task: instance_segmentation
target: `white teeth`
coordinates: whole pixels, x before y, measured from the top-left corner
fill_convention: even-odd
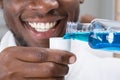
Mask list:
[[[41,23],[29,22],[28,24],[38,32],[43,32],[47,31],[55,26],[56,22],[46,23]]]

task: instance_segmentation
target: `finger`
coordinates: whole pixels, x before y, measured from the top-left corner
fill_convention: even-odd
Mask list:
[[[47,61],[51,62],[54,62],[62,64],[68,64],[73,63],[77,60],[76,59],[75,55],[71,53],[66,51],[56,50],[42,48],[36,47],[10,47],[12,48],[8,48],[7,51],[10,51],[8,52],[12,54],[8,54],[8,55],[13,57],[24,62],[38,62],[40,63],[45,62],[49,62]]]
[[[55,63],[49,62],[45,62],[47,63],[27,63],[20,67],[20,69],[18,66],[19,70],[18,68],[19,73],[22,73],[24,77],[34,77],[45,78],[48,77],[46,78],[55,77],[62,77],[66,75],[67,74],[69,69],[68,66],[64,65],[60,65]]]
[[[22,78],[18,77],[14,77],[14,78],[9,79],[12,80],[65,80],[64,77],[59,77],[47,78],[34,77],[26,77]]]
[[[25,80],[65,80],[64,77],[60,77],[56,78],[41,78],[43,79],[39,78],[25,78]]]

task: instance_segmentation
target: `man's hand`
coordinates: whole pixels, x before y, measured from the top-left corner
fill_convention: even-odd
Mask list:
[[[68,64],[74,63],[76,59],[75,55],[71,54],[70,52],[59,50],[48,49],[35,47],[10,47],[4,50],[0,53],[0,80],[64,80],[64,76],[68,73]]]

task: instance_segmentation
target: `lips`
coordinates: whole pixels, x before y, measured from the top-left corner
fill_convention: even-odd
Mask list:
[[[63,22],[65,22],[67,18],[66,19],[65,15],[63,16],[55,15],[57,16],[53,15],[49,15],[43,16],[33,15],[35,16],[31,15],[28,15],[24,13],[24,15],[22,15],[20,19],[21,19],[22,25],[23,25],[25,30],[27,31],[28,35],[32,36],[31,37],[35,39],[35,38],[38,39],[47,39],[51,37],[60,35],[61,31],[62,33],[63,28],[61,28],[62,26],[60,25],[65,23]]]
[[[27,19],[23,21],[22,19],[22,24],[24,25],[24,29],[28,32],[29,35],[35,39],[35,38],[38,39],[47,39],[54,36],[58,36],[58,33],[57,33],[60,29],[61,25],[60,27],[61,22],[64,22],[64,19],[63,18],[59,19],[55,20],[55,19],[50,21],[50,18],[49,20],[45,19],[46,20],[38,19],[40,20],[36,19]]]
[[[64,20],[64,17],[57,16],[55,17],[47,17],[41,18],[37,17],[33,18],[27,18],[29,17],[26,18],[22,17],[21,20],[23,23],[25,28],[34,32],[41,33],[42,33],[52,30],[50,29],[55,29],[59,24],[60,22]]]

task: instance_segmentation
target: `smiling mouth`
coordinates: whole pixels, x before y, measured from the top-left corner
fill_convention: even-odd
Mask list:
[[[40,32],[44,32],[48,31],[53,28],[54,28],[57,23],[58,22],[45,22],[47,23],[41,22],[28,22],[28,23],[32,29],[33,28],[35,31]]]
[[[25,22],[25,24],[27,28],[28,29],[33,31],[36,32],[40,33],[41,32],[46,32],[52,29],[55,29],[56,27],[60,22],[60,19],[59,21],[47,22],[30,22],[32,21],[28,22]]]

